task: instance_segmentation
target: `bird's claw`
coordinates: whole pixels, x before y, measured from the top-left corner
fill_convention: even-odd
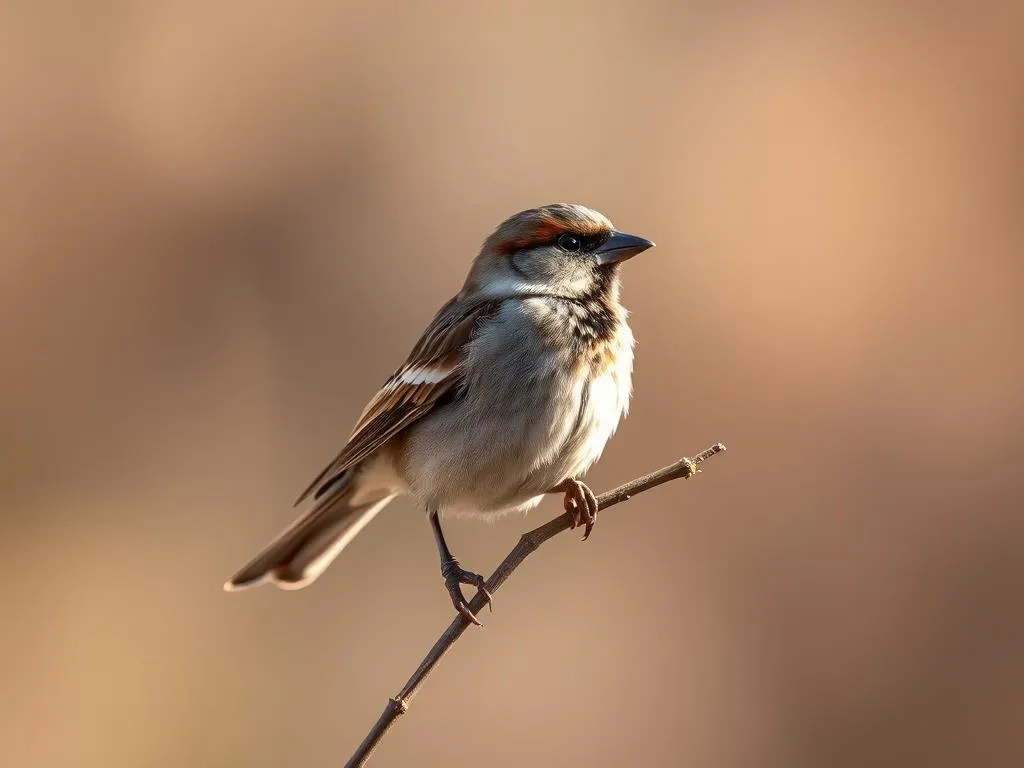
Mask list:
[[[574,529],[582,523],[586,526],[581,540],[585,541],[590,535],[596,522],[598,509],[598,503],[596,497],[589,487],[581,481],[570,478],[564,482],[560,488],[565,494],[563,504],[565,511],[572,515],[572,522],[570,527]]]
[[[457,612],[469,622],[478,626],[482,626],[482,624],[471,611],[461,589],[461,583],[476,587],[485,598],[489,610],[493,611],[492,602],[492,596],[486,588],[484,577],[479,574],[463,569],[455,558],[442,563],[441,571],[447,589]]]

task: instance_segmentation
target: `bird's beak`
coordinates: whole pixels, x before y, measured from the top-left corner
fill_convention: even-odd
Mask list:
[[[622,232],[614,232],[611,237],[594,251],[598,264],[602,266],[618,263],[628,259],[654,246],[653,242],[645,238]]]

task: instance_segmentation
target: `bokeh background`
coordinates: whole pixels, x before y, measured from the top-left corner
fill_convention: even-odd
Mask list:
[[[1024,12],[1012,2],[770,4],[689,2],[367,4],[319,0],[183,0],[142,3],[7,3],[0,12],[0,506],[3,516],[0,748],[9,767],[340,766],[451,617],[427,523],[408,500],[390,506],[312,589],[223,594],[221,582],[292,518],[292,498],[337,450],[366,399],[404,356],[435,309],[456,290],[479,243],[505,215],[556,199],[588,203],[660,246],[627,265],[624,290],[638,340],[634,409],[589,479],[601,490],[722,439],[731,449],[695,481],[661,487],[607,514],[585,547],[568,534],[544,546],[499,594],[485,628],[465,636],[376,755],[379,766],[1019,766],[1024,760],[1024,479],[1023,301]],[[559,511],[552,499],[531,520],[450,523],[449,540],[467,566],[489,573],[522,531]]]

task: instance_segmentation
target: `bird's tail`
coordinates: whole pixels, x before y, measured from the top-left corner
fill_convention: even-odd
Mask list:
[[[268,581],[283,589],[294,590],[308,585],[320,575],[352,540],[394,496],[383,491],[379,497],[361,498],[357,504],[352,500],[356,493],[356,472],[349,472],[335,483],[316,503],[312,509],[289,526],[224,585],[225,590],[234,591],[261,584]]]

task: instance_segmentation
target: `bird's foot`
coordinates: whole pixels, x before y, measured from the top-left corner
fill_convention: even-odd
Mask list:
[[[598,503],[595,495],[587,485],[576,479],[571,478],[564,481],[556,490],[564,492],[563,504],[565,511],[572,515],[572,524],[570,528],[574,529],[582,523],[586,526],[581,540],[585,541],[590,535],[596,522],[598,510]]]
[[[482,624],[471,611],[461,589],[461,583],[476,587],[484,596],[489,609],[492,610],[492,597],[485,586],[485,580],[483,576],[463,569],[454,557],[442,563],[441,572],[455,608],[467,621],[478,626],[482,626]]]

